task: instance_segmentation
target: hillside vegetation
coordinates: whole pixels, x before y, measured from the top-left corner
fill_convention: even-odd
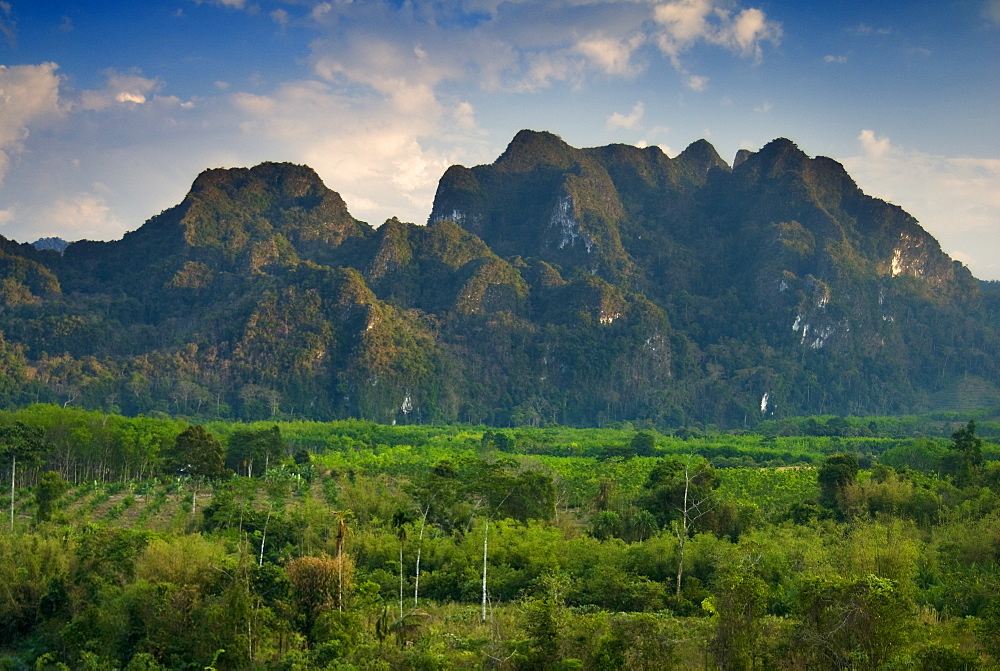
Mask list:
[[[197,421],[228,420],[365,418],[388,424],[465,423],[498,426],[604,426],[623,421],[647,421],[660,428],[750,428],[762,420],[813,414],[880,415],[978,408],[1000,402],[996,291],[942,252],[937,242],[900,208],[865,195],[836,161],[807,155],[787,139],[778,139],[729,166],[705,140],[671,159],[658,149],[618,145],[578,150],[549,132],[521,131],[492,165],[451,167],[442,177],[427,226],[390,220],[375,228],[350,216],[342,199],[305,166],[273,163],[203,172],[183,201],[114,242],[77,241],[61,252],[0,240],[0,403],[9,408],[44,402],[131,415],[186,416]]]

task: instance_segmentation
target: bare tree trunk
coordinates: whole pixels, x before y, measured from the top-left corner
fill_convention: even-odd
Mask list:
[[[15,497],[16,461],[16,454],[12,454],[12,466],[10,504],[10,528],[12,535],[14,531],[14,513],[15,507],[14,505]]]
[[[694,473],[691,469],[691,455],[684,465],[684,482],[683,503],[679,510],[682,518],[673,524],[678,540],[678,564],[676,580],[676,598],[680,600],[683,575],[683,570],[686,540],[695,523],[714,508],[716,503],[710,491],[701,498],[696,497],[691,488],[695,478],[699,475],[704,466],[700,466]]]
[[[685,542],[686,543],[688,528],[690,476],[687,464],[686,463],[684,472],[685,476],[682,515],[682,519],[677,529],[679,558],[676,582],[676,599],[680,599],[683,573]]]
[[[420,577],[420,566],[422,546],[422,538],[424,531],[425,524],[430,508],[428,505],[422,512],[421,523],[418,538],[418,549],[416,558],[415,573],[414,606],[414,608],[418,608],[419,581]]]
[[[486,517],[484,532],[483,555],[482,584],[482,593],[481,622],[486,623],[487,595],[487,568],[489,517]]]
[[[686,529],[680,523],[675,523],[675,529],[678,539],[678,552],[679,554],[676,578],[676,597],[679,601],[681,594],[681,589],[683,574],[684,558],[686,535]]]
[[[259,562],[259,566],[262,566],[264,549],[267,528],[271,514],[271,510],[269,506],[268,515],[265,522],[265,526],[262,532],[262,538],[260,548]]]

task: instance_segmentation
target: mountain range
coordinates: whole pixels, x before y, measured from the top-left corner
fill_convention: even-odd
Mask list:
[[[362,417],[386,423],[443,422],[594,425],[639,420],[666,428],[695,424],[746,428],[765,418],[802,414],[890,414],[1000,403],[996,292],[942,252],[938,242],[901,208],[865,195],[836,160],[809,156],[785,138],[737,155],[731,166],[703,139],[672,159],[656,147],[573,148],[551,133],[525,130],[491,165],[450,167],[441,178],[428,222],[422,226],[391,219],[375,228],[352,217],[342,198],[306,166],[277,163],[202,172],[183,201],[116,241],[26,245],[0,238],[0,399],[8,405],[45,401],[123,412],[252,419],[280,416],[316,419]]]

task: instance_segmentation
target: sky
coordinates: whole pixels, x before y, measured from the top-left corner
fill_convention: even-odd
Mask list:
[[[577,148],[619,143],[660,147],[672,157],[700,138],[708,139],[728,162],[740,148],[755,150],[777,137],[788,137],[809,155],[839,160],[865,192],[903,207],[980,279],[1000,279],[1000,0],[805,3],[795,0],[411,0],[144,0],[140,2],[0,0],[0,235],[23,243],[51,235],[68,239],[116,239],[182,199],[201,170],[282,161],[308,164],[345,200],[352,215],[377,226],[389,217],[425,224],[439,178],[450,164],[491,164],[521,128],[552,131]]]

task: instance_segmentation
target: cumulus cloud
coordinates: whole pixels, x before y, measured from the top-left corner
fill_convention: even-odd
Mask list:
[[[779,44],[782,36],[782,28],[780,23],[768,20],[764,12],[755,8],[747,8],[734,13],[718,0],[675,0],[655,7],[653,18],[662,28],[657,37],[657,42],[662,52],[669,57],[675,68],[683,70],[681,55],[700,42],[724,47],[744,57],[751,58],[758,63],[763,57],[762,43],[768,42],[774,45]]]
[[[457,156],[421,145],[421,138],[440,132],[449,127],[474,125],[474,109],[466,102],[448,110],[418,87],[411,84],[406,91],[387,91],[379,96],[357,98],[346,95],[329,83],[303,81],[283,84],[267,95],[235,94],[232,99],[235,111],[243,118],[240,128],[245,136],[272,143],[276,151],[291,155],[315,168],[327,184],[341,192],[355,216],[370,219],[377,225],[393,214],[422,224],[429,212],[438,180],[448,166],[455,162]],[[384,104],[388,97],[392,104]]]
[[[632,62],[633,53],[645,42],[644,35],[636,34],[625,40],[597,37],[592,37],[579,41],[575,48],[586,57],[588,61],[606,74],[630,77],[636,75],[641,71],[641,67]]]
[[[0,178],[14,155],[23,150],[27,133],[42,124],[42,108],[74,120],[44,138],[34,132],[30,147],[35,165],[0,196],[0,210],[10,213],[8,224],[29,231],[26,210],[15,205],[30,198],[51,204],[50,221],[115,223],[112,212],[134,229],[145,216],[179,201],[195,173],[209,165],[250,165],[263,160],[288,160],[312,165],[330,186],[343,194],[354,214],[377,224],[392,215],[419,222],[428,215],[439,176],[453,163],[473,164],[496,157],[498,139],[483,132],[480,121],[497,117],[494,96],[529,95],[555,88],[584,91],[594,80],[629,79],[669,62],[678,71],[676,86],[701,91],[708,87],[708,77],[686,70],[687,54],[703,46],[757,62],[767,44],[778,44],[782,28],[761,11],[741,5],[750,0],[542,0],[533,3],[502,0],[459,0],[447,3],[341,0],[263,3],[258,0],[194,0],[255,16],[278,32],[291,25],[314,32],[304,70],[275,85],[256,80],[250,90],[233,81],[215,81],[215,94],[185,101],[171,94],[165,81],[138,71],[108,71],[103,85],[87,91],[60,91],[54,65],[47,73],[51,96],[34,112],[26,105],[31,96],[21,95],[16,104],[0,100]],[[645,108],[641,104],[607,118],[609,129],[640,128]],[[101,179],[112,186],[106,193],[88,188],[85,180]],[[0,0],[0,24],[11,17],[4,0]],[[71,158],[80,164],[66,169]]]
[[[638,126],[644,115],[644,106],[642,102],[638,102],[633,107],[630,113],[624,114],[616,112],[610,115],[607,119],[606,125],[608,130],[623,129],[634,129]]]
[[[468,102],[464,101],[456,105],[452,112],[453,117],[458,128],[465,130],[471,130],[476,128],[475,111],[474,107]]]
[[[110,207],[101,195],[83,192],[59,199],[52,203],[40,207],[35,214],[38,221],[43,221],[55,230],[69,233],[69,239],[99,239],[113,236],[123,229],[123,223],[114,216]]]
[[[136,73],[123,73],[110,69],[106,74],[106,84],[103,89],[83,91],[80,96],[80,104],[84,110],[104,110],[116,104],[124,104],[141,105],[147,102],[148,96],[162,88],[163,84],[159,80],[146,78]]]
[[[866,129],[861,131],[857,138],[866,156],[870,158],[876,159],[880,158],[889,153],[892,148],[889,138],[885,137],[878,137],[873,130]]]
[[[823,60],[827,63],[831,63],[842,64],[847,63],[848,59],[847,56],[841,55],[826,55]]]
[[[58,66],[53,62],[39,65],[0,66],[0,183],[5,176],[13,156],[21,152],[32,126],[60,116],[63,110],[60,104],[59,91],[60,79],[55,73]]]
[[[1000,219],[1000,159],[937,155],[895,145],[889,139],[870,130],[864,130],[857,136],[861,154],[842,160],[845,166],[866,193],[897,204],[918,219],[923,227],[938,239],[944,251],[968,264],[974,275],[986,279],[1000,279],[1000,262],[991,251],[1000,246],[1000,233],[995,225]]]
[[[690,75],[685,78],[685,85],[689,88],[695,91],[704,91],[708,86],[709,78],[705,76],[695,75]]]
[[[329,61],[349,61],[357,74],[359,64],[366,60],[378,64],[370,44],[414,45],[420,47],[427,61],[445,72],[442,80],[476,82],[484,89],[521,93],[539,92],[561,82],[580,89],[593,76],[632,78],[647,70],[658,49],[685,78],[683,83],[696,90],[703,90],[708,78],[687,72],[682,56],[700,44],[726,49],[739,57],[760,62],[765,44],[778,45],[783,29],[760,9],[735,6],[730,0],[675,0],[663,3],[647,0],[629,2],[552,0],[538,3],[502,3],[491,0],[471,0],[464,2],[397,6],[375,0],[371,2],[324,2],[313,6],[310,16],[317,26],[332,32],[329,38],[312,43],[317,72],[329,74]],[[352,40],[340,32],[343,25],[350,25]]]

